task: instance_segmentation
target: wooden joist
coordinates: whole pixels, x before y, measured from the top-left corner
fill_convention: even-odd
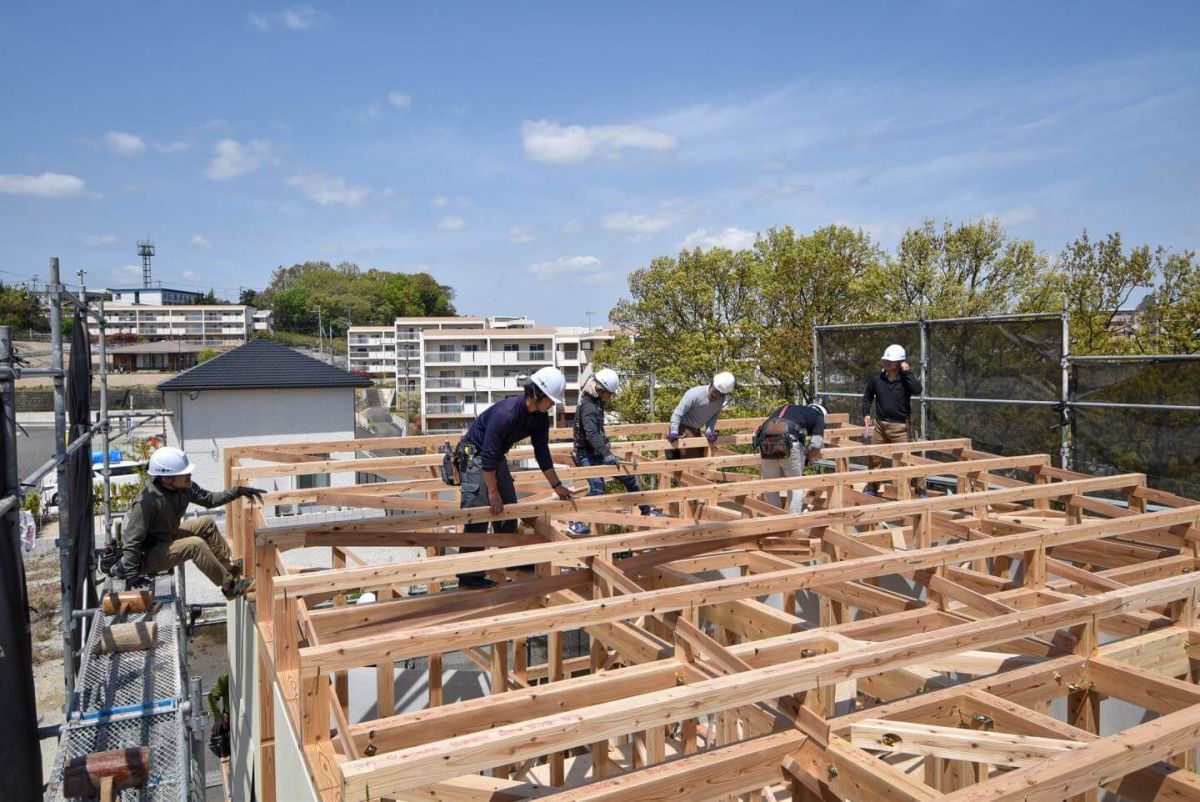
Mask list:
[[[852,441],[862,431],[833,418],[824,452],[834,472],[762,481],[753,471],[759,458],[747,448],[756,420],[730,421],[713,447],[699,437],[678,444],[705,452],[687,460],[665,461],[662,423],[610,428],[616,454],[639,465],[573,467],[565,432],[554,431],[552,452],[568,485],[633,472],[659,480],[645,491],[556,501],[538,471],[519,467],[533,453],[520,446],[511,455],[520,500],[495,516],[486,508],[459,510],[456,492],[435,478],[439,446],[452,435],[230,448],[226,479],[374,472],[396,480],[356,486],[276,491],[269,501],[383,508],[400,514],[320,524],[268,526],[260,510],[241,505],[231,517],[230,538],[258,581],[254,602],[265,688],[277,687],[314,786],[326,802],[426,799],[748,799],[1095,799],[1102,787],[1134,800],[1200,799],[1194,752],[1200,741],[1200,630],[1197,625],[1199,503],[1146,488],[1142,474],[1095,477],[1054,468],[1044,454],[1002,457],[977,451],[964,439],[876,446]],[[442,655],[458,651],[490,674],[490,695],[444,704]],[[362,723],[346,719],[341,676],[361,665],[378,667],[378,714]],[[429,707],[394,712],[393,665],[428,655]],[[420,546],[428,556],[411,562],[374,563],[344,552],[350,546]],[[1102,698],[1116,698],[1159,718],[1101,730]],[[334,550],[334,569],[299,572],[286,566],[286,552],[307,546]],[[470,570],[512,580],[488,591],[445,591],[443,584]],[[957,492],[912,498],[910,478],[957,477]],[[763,500],[765,492],[805,492],[809,510],[793,516]],[[518,519],[513,535],[467,535],[462,526]],[[259,753],[266,800],[279,742],[272,735]],[[564,634],[576,630],[590,636],[590,648],[575,657],[563,654]],[[405,451],[405,456],[342,459],[365,444]],[[571,520],[617,530],[580,538],[565,530]],[[546,662],[527,665],[525,644],[546,637]],[[376,591],[374,604],[344,605],[346,593]],[[1068,721],[1048,717],[1049,704],[1066,698]],[[879,482],[894,499],[861,493],[865,482]],[[272,715],[273,693],[258,699],[260,721]],[[664,510],[661,518],[636,515],[641,503]],[[864,470],[868,456],[882,456],[890,467]],[[462,546],[486,546],[486,552],[446,553]]]

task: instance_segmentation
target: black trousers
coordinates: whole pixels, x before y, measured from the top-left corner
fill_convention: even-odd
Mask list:
[[[480,456],[474,455],[469,461],[465,472],[461,474],[460,508],[490,506],[490,499]],[[518,499],[513,480],[507,461],[503,458],[497,465],[496,474],[497,484],[501,499],[504,504],[516,503]],[[493,533],[515,533],[517,529],[517,518],[492,523]],[[473,533],[484,533],[488,532],[489,522],[465,524],[462,531]],[[482,551],[482,547],[460,547],[459,553]],[[470,572],[459,576],[483,577],[485,572]]]

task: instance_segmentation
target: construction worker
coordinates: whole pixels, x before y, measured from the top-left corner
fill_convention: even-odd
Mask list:
[[[899,443],[909,442],[911,434],[911,398],[924,392],[921,383],[911,370],[904,347],[898,344],[892,344],[887,347],[881,358],[883,369],[868,380],[862,398],[862,413],[864,417],[864,426],[872,444]],[[914,491],[921,497],[927,497],[924,479],[913,479]],[[869,468],[873,470],[882,466],[882,458],[872,454],[869,458]],[[865,492],[870,495],[878,495],[878,483],[873,482],[866,485]]]
[[[765,479],[803,476],[806,460],[818,458],[824,443],[823,435],[827,410],[822,404],[816,402],[806,405],[786,404],[774,410],[756,431],[754,442],[760,454],[760,478]],[[794,514],[802,513],[805,509],[803,489],[791,489],[789,493],[789,511]],[[776,491],[764,493],[764,499],[770,504],[780,507],[780,494]]]
[[[565,500],[574,497],[557,476],[549,449],[550,411],[554,405],[564,403],[565,377],[558,368],[546,367],[535,372],[524,387],[522,395],[514,395],[493,404],[474,420],[454,452],[461,478],[460,508],[488,506],[493,514],[503,513],[505,503],[516,503],[517,497],[506,455],[516,443],[528,437],[533,447],[535,459],[557,496]],[[492,587],[496,584],[482,572],[459,573],[459,587],[476,589]],[[497,534],[516,532],[517,520],[496,521],[492,527]],[[465,524],[463,532],[487,533],[488,522]],[[483,547],[461,547],[460,553],[478,551]]]
[[[605,406],[619,391],[619,378],[616,372],[609,368],[602,368],[586,380],[581,390],[573,427],[574,462],[581,467],[604,465],[619,466],[619,460],[612,452],[610,444],[605,432]],[[605,491],[605,481],[603,477],[588,478],[589,496],[603,495]],[[616,477],[629,492],[641,492],[642,489],[635,475],[621,475]],[[569,527],[573,534],[584,535],[591,533],[588,524],[574,521]],[[651,515],[655,512],[650,505],[643,504],[639,506],[642,515]]]
[[[178,448],[160,447],[150,455],[147,471],[152,479],[126,517],[122,538],[122,554],[110,573],[113,577],[126,578],[167,572],[189,560],[230,599],[244,595],[253,585],[253,580],[241,577],[241,561],[234,562],[228,545],[212,517],[206,516],[183,521],[185,511],[191,503],[207,508],[222,506],[238,498],[246,498],[260,502],[264,491],[251,487],[237,487],[218,492],[206,491],[191,480],[193,467],[187,454]]]
[[[714,443],[718,437],[715,427],[718,418],[735,387],[735,377],[730,372],[722,372],[715,375],[710,385],[701,385],[690,389],[684,394],[672,414],[666,440],[674,444],[681,436],[697,437],[703,432],[710,443]],[[672,460],[704,456],[703,448],[680,449],[674,448],[666,450],[666,458]]]

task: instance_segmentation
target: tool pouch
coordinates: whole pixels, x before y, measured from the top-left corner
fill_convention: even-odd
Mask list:
[[[443,483],[452,486],[459,486],[461,479],[457,464],[455,453],[448,440],[443,445],[443,459],[441,471]]]
[[[118,542],[114,540],[109,542],[100,553],[98,563],[100,570],[106,575],[111,576],[114,565],[116,564],[121,555],[121,550]]]
[[[787,411],[789,405],[785,405],[778,416],[770,418],[761,425],[756,435],[756,442],[761,458],[766,459],[783,459],[789,457],[795,438],[794,427],[791,422],[783,418],[783,414]]]

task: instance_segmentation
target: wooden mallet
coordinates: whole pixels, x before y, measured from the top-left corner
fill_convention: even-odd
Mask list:
[[[113,802],[116,791],[141,786],[148,780],[150,749],[146,745],[93,753],[70,760],[64,768],[63,783],[63,795],[68,798],[99,796],[100,802]]]

